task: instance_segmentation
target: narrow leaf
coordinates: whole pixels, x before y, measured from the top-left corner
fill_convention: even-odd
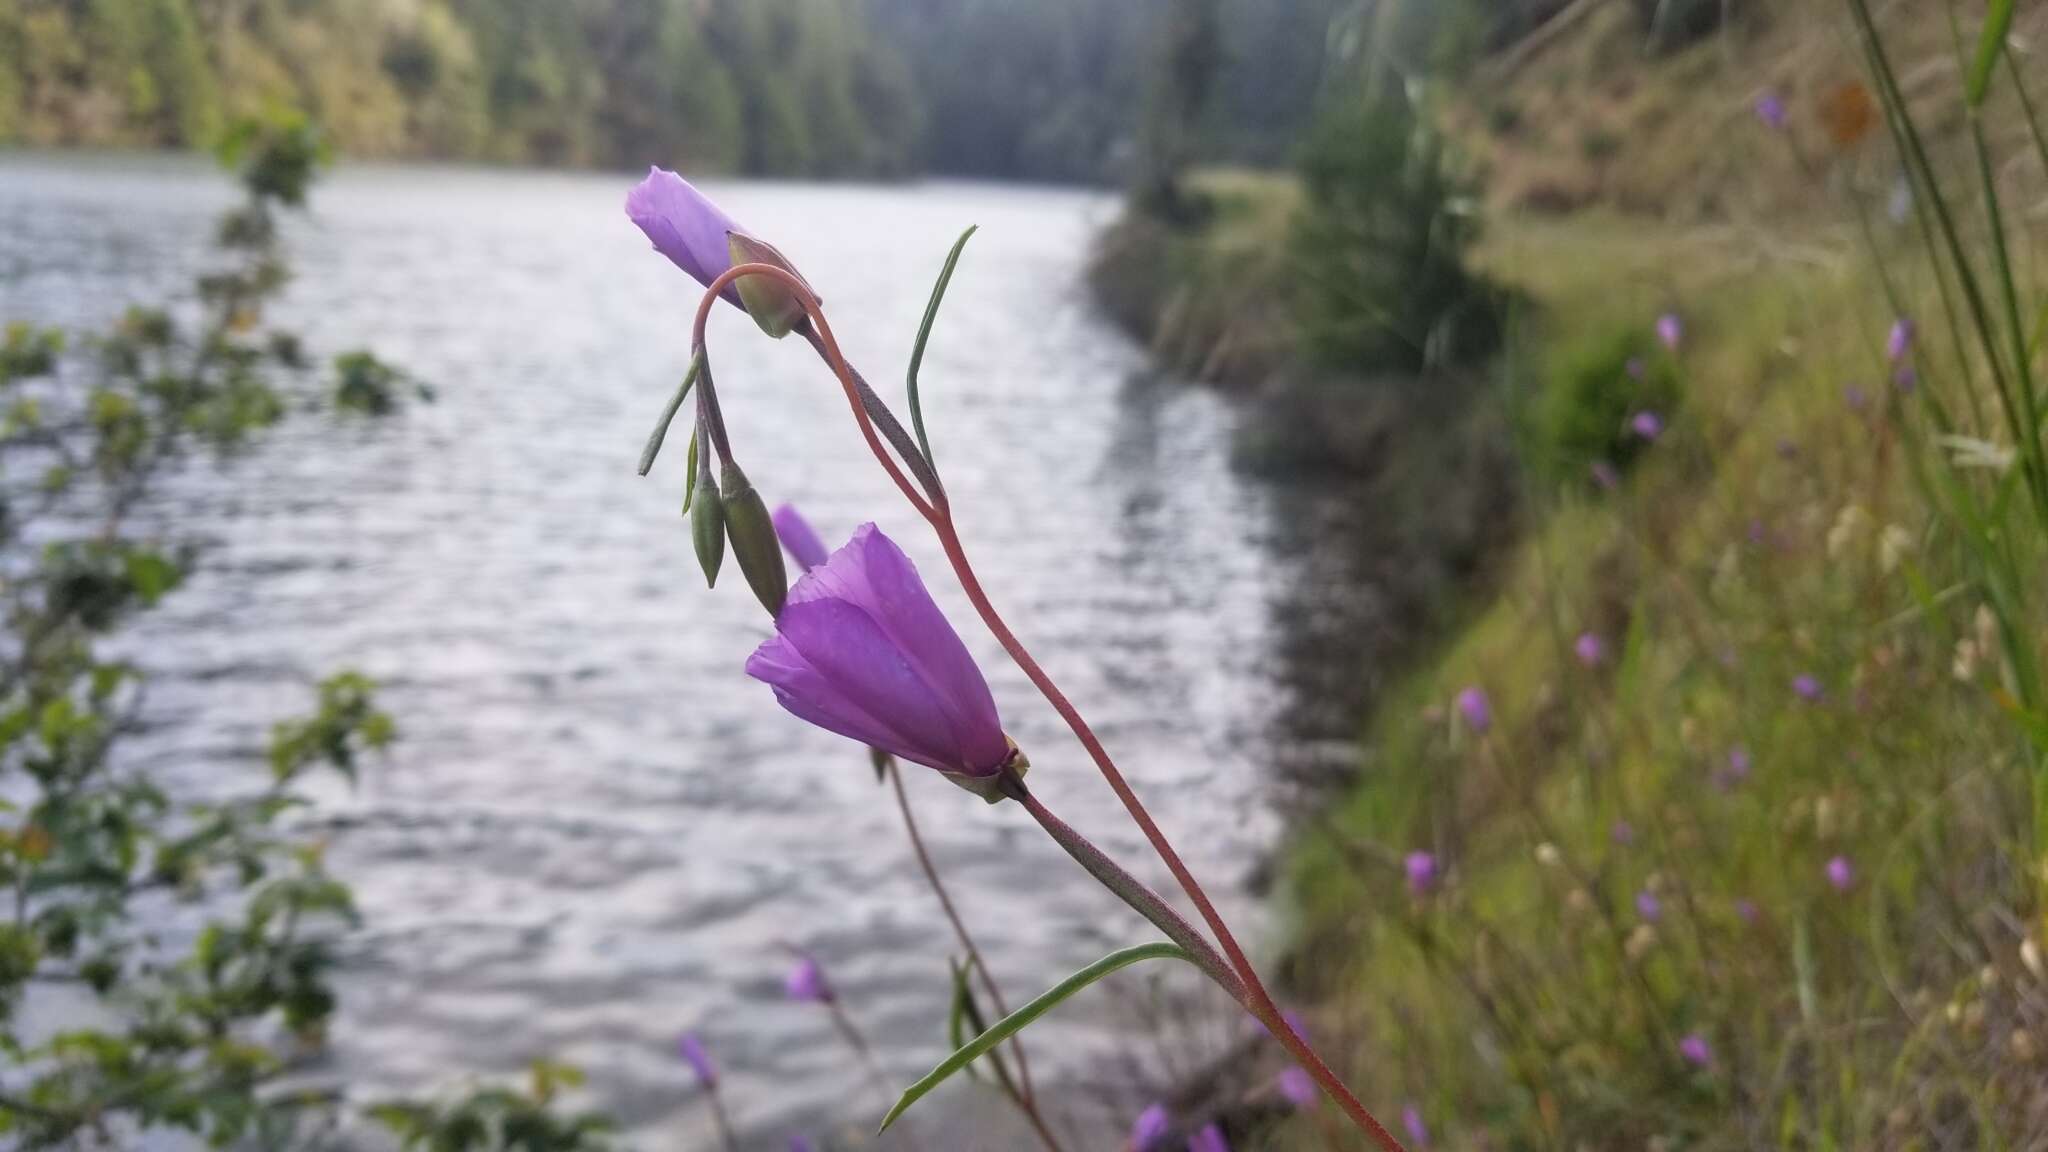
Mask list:
[[[679,388],[668,403],[644,448],[638,464],[638,475],[645,477],[651,469],[662,447],[669,427],[694,386],[704,362],[704,352],[700,348],[694,356]]]
[[[699,434],[693,431],[689,444],[686,468],[686,479],[685,497],[682,507],[683,514],[688,515],[693,504],[698,467],[698,454]]]
[[[942,1061],[933,1071],[907,1089],[885,1117],[877,1133],[884,1131],[910,1107],[972,1061],[1009,1038],[1082,989],[1121,969],[1148,959],[1177,959],[1193,964],[1194,960],[1185,950],[1171,943],[1156,942],[1115,952],[1068,977],[1059,984],[1005,1018]]]
[[[931,296],[914,344],[907,375],[907,392],[912,421],[919,445],[927,463],[935,469],[936,465],[930,446],[921,407],[918,377],[928,340],[942,302],[965,246],[979,227],[971,225],[958,239],[950,252]]]
[[[2016,7],[2014,0],[1987,0],[1985,21],[1974,60],[1971,66],[1966,85],[1966,100],[1972,108],[1981,107],[1988,93],[1990,82],[2005,45]]]
[[[948,957],[953,983],[953,992],[947,1030],[949,1043],[955,1050],[966,1044],[969,1038],[965,1030],[967,1007],[972,995],[967,983],[967,970],[955,959]],[[980,1074],[970,1062],[963,1070],[973,1079],[980,1079]]]

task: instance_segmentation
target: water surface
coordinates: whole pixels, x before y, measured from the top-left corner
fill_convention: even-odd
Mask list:
[[[681,451],[639,480],[632,467],[648,427],[685,365],[694,286],[651,252],[620,212],[627,179],[442,169],[347,168],[331,175],[288,237],[298,275],[279,314],[324,355],[364,344],[433,385],[440,399],[379,423],[312,414],[292,419],[248,459],[181,478],[164,509],[212,549],[206,569],[125,642],[153,675],[149,729],[129,753],[191,796],[247,787],[271,723],[304,709],[319,675],[352,667],[376,678],[403,740],[353,791],[328,795],[332,867],[355,885],[367,923],[350,945],[332,1063],[365,1091],[419,1091],[560,1058],[586,1070],[594,1101],[667,1146],[697,1146],[703,1121],[673,1054],[677,1032],[697,1027],[725,1067],[731,1111],[757,1144],[861,1107],[867,1086],[816,1010],[782,1001],[786,945],[815,951],[900,1081],[941,1055],[950,939],[860,749],[791,720],[739,668],[767,625],[737,576],[705,591],[681,520]],[[897,380],[934,274],[958,231],[979,224],[924,369],[935,449],[990,595],[1084,711],[1242,932],[1260,935],[1261,901],[1243,883],[1272,844],[1272,765],[1301,752],[1278,736],[1289,701],[1279,639],[1323,600],[1276,538],[1276,501],[1228,468],[1229,411],[1211,395],[1144,378],[1142,354],[1094,314],[1078,284],[1085,244],[1114,206],[1094,194],[944,185],[877,189],[729,183],[710,187],[734,215],[781,246],[819,288],[849,354],[879,384]],[[711,338],[737,451],[765,495],[798,502],[829,538],[872,518],[908,550],[984,665],[1040,795],[1160,887],[1167,883],[1077,745],[973,618],[928,534],[868,457],[831,379],[800,342],[774,343],[722,308]],[[172,161],[14,156],[0,161],[0,316],[83,326],[186,288],[229,189],[206,168]],[[1148,937],[1010,806],[991,808],[925,772],[910,785],[936,853],[1016,1002],[1109,948]],[[1062,1012],[1041,1043],[1042,1078],[1077,1077],[1125,1025],[1107,994]]]

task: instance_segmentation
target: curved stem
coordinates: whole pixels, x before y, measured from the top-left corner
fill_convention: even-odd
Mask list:
[[[737,1141],[724,1108],[719,1091],[715,1085],[707,1086],[707,1097],[714,1124],[725,1152],[738,1152]]]

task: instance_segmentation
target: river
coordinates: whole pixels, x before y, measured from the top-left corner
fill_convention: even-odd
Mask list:
[[[872,1107],[869,1088],[816,1009],[784,1000],[785,945],[814,951],[900,1084],[943,1054],[949,936],[860,749],[792,720],[740,668],[767,625],[737,575],[705,590],[680,516],[681,450],[643,481],[632,468],[644,436],[685,363],[695,286],[654,253],[621,214],[625,176],[343,166],[287,231],[296,277],[276,317],[323,355],[365,345],[432,386],[438,397],[381,422],[301,413],[244,459],[180,476],[163,513],[209,548],[205,569],[124,640],[152,677],[148,729],[127,748],[132,764],[202,798],[248,786],[271,723],[306,709],[317,677],[347,667],[375,677],[402,739],[359,783],[322,796],[332,868],[357,889],[365,926],[351,938],[328,1070],[366,1097],[515,1072],[542,1055],[582,1067],[590,1099],[658,1146],[698,1147],[705,1119],[674,1053],[677,1033],[698,1028],[721,1065],[735,1123],[761,1148]],[[1242,934],[1262,938],[1269,916],[1249,881],[1279,835],[1273,765],[1298,755],[1283,640],[1308,598],[1279,499],[1229,468],[1230,409],[1211,394],[1148,378],[1142,352],[1095,315],[1079,280],[1087,242],[1115,206],[1094,193],[942,184],[882,188],[709,183],[732,214],[783,248],[818,288],[849,355],[879,384],[897,381],[933,278],[957,233],[978,224],[923,371],[934,447],[990,595],[1096,728]],[[738,313],[721,308],[711,341],[734,441],[768,499],[796,501],[834,543],[872,518],[914,557],[985,669],[1041,796],[1163,890],[1168,882],[1076,743],[972,616],[929,535],[868,457],[831,379],[799,341],[768,342]],[[132,303],[186,292],[230,187],[201,164],[161,158],[0,156],[0,317],[91,327]],[[1116,946],[1150,937],[1008,805],[993,808],[915,769],[909,784],[935,852],[1014,1002]],[[1100,1081],[1103,1060],[1194,1058],[1177,1043],[1161,1058],[1142,971],[1067,1006],[1037,1033],[1042,1079]]]

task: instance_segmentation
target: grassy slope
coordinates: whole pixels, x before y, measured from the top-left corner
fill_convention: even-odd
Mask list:
[[[1614,30],[1598,21],[1492,89],[1539,112],[1552,143],[1603,131],[1622,143],[1553,161],[1491,152],[1499,208],[1596,204],[1747,222],[1690,229],[1600,212],[1541,222],[1508,214],[1495,227],[1486,258],[1538,304],[1521,376],[1541,388],[1549,351],[1578,331],[1683,314],[1685,411],[1618,493],[1568,489],[1537,516],[1498,588],[1368,722],[1360,783],[1295,855],[1296,975],[1325,1004],[1321,1027],[1349,1039],[1355,1077],[1389,1113],[1409,1104],[1453,1147],[2044,1147],[2048,1005],[2038,964],[2028,961],[2019,739],[2000,707],[1996,652],[1984,651],[1954,551],[1913,484],[1909,408],[1894,408],[1881,352],[1890,315],[1850,230],[1758,226],[1778,212],[1817,212],[1855,186],[1880,203],[1889,167],[1874,148],[1824,159],[1824,138],[1801,99],[1830,89],[1842,47],[1803,5],[1765,39],[1766,74],[1794,77],[1795,134],[1822,171],[1817,185],[1751,120],[1756,71],[1717,66],[1712,44],[1652,70],[1594,68]],[[1952,98],[1955,73],[1932,54],[1946,34],[1921,21],[1901,31],[1918,99]],[[1437,854],[1447,878],[1427,899],[1407,891],[1400,862],[1420,849]],[[1453,695],[1471,685],[1489,694],[1494,725],[1482,738],[1457,719]],[[1581,631],[1603,638],[1606,662],[1587,669],[1572,652]],[[1599,170],[1566,199],[1541,191],[1547,182],[1584,179],[1595,151]],[[1693,1035],[1712,1047],[1710,1067],[1688,1064],[1679,1044]],[[1825,698],[1809,704],[1791,688],[1799,675],[1816,676]],[[1825,873],[1838,855],[1857,873],[1844,892]],[[1736,749],[1753,765],[1745,780],[1728,778]]]

